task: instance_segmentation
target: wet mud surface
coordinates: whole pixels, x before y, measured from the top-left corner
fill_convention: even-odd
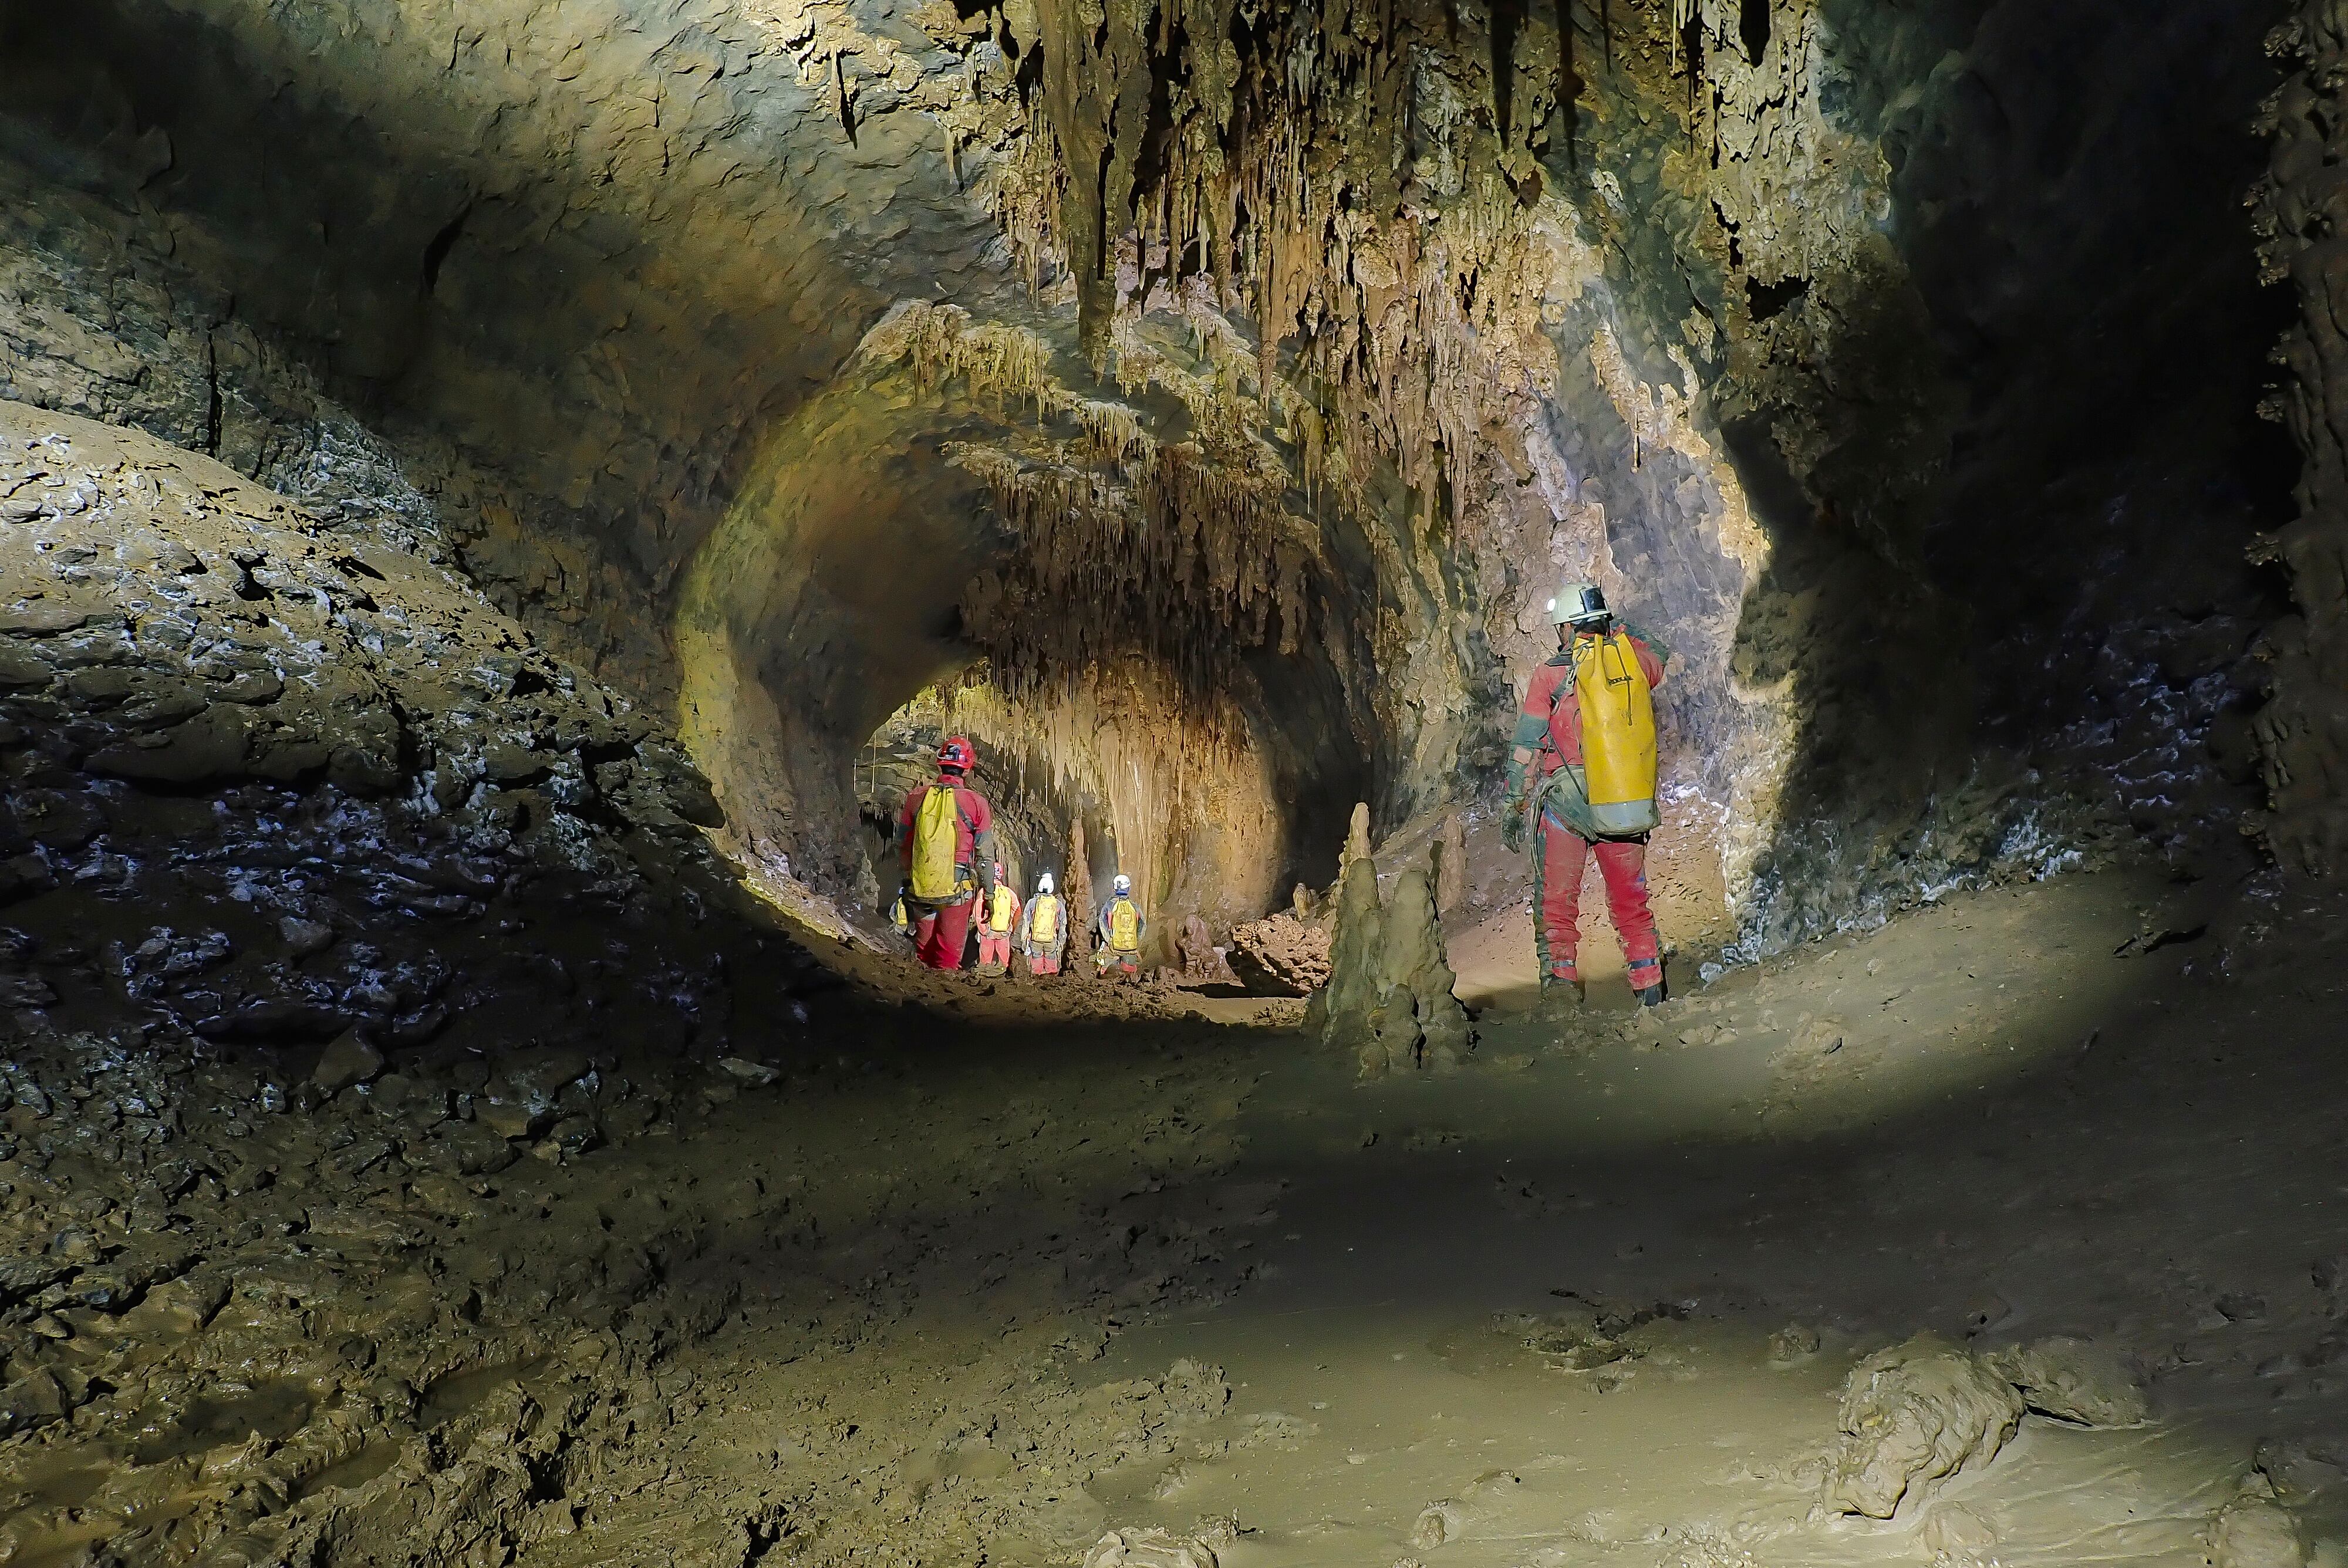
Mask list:
[[[2337,912],[2226,902],[2112,873],[1976,896],[1734,976],[1658,1013],[1488,1013],[1466,1067],[1361,1084],[1348,1058],[1286,1033],[1177,1024],[977,1032],[859,1003],[819,1008],[816,1035],[750,1075],[710,1062],[657,1075],[618,1040],[574,1101],[623,1078],[664,1086],[641,1133],[576,1150],[523,1129],[489,1169],[429,1170],[430,1128],[356,1173],[343,1151],[384,1124],[383,1077],[273,1112],[266,1074],[201,1054],[97,1055],[57,1039],[11,1048],[15,1158],[3,1168],[9,1266],[6,1562],[1077,1563],[1110,1531],[1160,1530],[1229,1563],[2155,1563],[2335,1561],[2348,1522],[2336,1348],[2347,1337],[2332,1050]],[[107,1160],[57,1138],[145,1085],[178,1116],[170,1161]]]

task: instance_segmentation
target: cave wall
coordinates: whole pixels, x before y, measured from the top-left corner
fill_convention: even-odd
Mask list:
[[[1338,0],[1262,16],[1215,0],[1165,0],[1088,35],[1056,0],[998,8],[597,0],[552,23],[525,5],[370,0],[327,15],[225,0],[110,0],[71,19],[19,7],[0,20],[0,257],[8,395],[141,425],[287,491],[431,537],[556,649],[633,692],[668,704],[727,809],[726,847],[843,891],[860,880],[853,753],[911,694],[983,661],[1010,702],[1000,745],[1039,761],[1120,667],[1189,719],[1236,712],[1248,794],[1278,798],[1280,831],[1208,856],[1239,904],[1325,872],[1345,803],[1370,800],[1382,834],[1492,790],[1514,699],[1553,641],[1540,609],[1561,575],[1590,575],[1675,651],[1664,706],[1667,790],[1722,866],[1739,954],[1751,956],[1973,877],[2038,872],[2137,846],[2196,856],[2232,843],[2265,664],[2284,696],[2257,718],[2285,858],[2318,862],[2333,797],[2320,461],[2276,553],[2297,567],[2303,615],[2257,642],[2278,606],[2240,550],[2278,506],[2277,454],[2251,419],[2268,320],[2237,203],[2260,156],[2245,128],[2272,74],[2240,7],[2199,0],[2118,28],[2095,5],[1849,0],[1371,8]],[[2282,113],[2268,210],[2274,265],[2322,282],[2309,116]],[[2321,331],[2295,341],[2301,441],[2320,448]],[[1152,866],[1192,860],[1173,821],[1120,833]],[[1054,768],[1104,779],[1125,742],[1097,738]]]
[[[121,417],[278,478],[336,422],[312,408],[321,386],[385,436],[479,577],[582,661],[649,692],[675,686],[658,624],[644,616],[719,516],[767,425],[826,380],[889,301],[944,275],[985,298],[989,230],[955,203],[943,159],[912,144],[929,124],[915,114],[873,116],[851,140],[838,110],[834,70],[867,110],[903,99],[926,37],[907,26],[871,36],[834,8],[608,4],[577,8],[551,26],[530,6],[382,0],[330,13],[241,4],[109,0],[88,8],[12,7],[0,56],[10,74],[5,149],[41,199],[14,208],[12,257],[49,302],[38,317],[21,316],[15,396]],[[120,345],[160,351],[151,367],[126,364]]]
[[[2255,46],[2258,22],[2230,5],[2169,6],[2145,26],[2116,29],[2099,6],[1773,5],[1763,38],[1747,6],[1682,6],[1685,28],[1619,31],[1588,74],[1619,87],[1582,97],[1588,217],[1603,259],[1608,324],[1638,381],[1661,392],[1680,381],[1696,455],[1665,454],[1660,485],[1644,472],[1657,437],[1620,435],[1580,396],[1575,467],[1597,477],[1612,547],[1678,592],[1665,622],[1718,628],[1691,544],[1715,518],[1738,599],[1724,680],[1697,666],[1675,702],[1709,796],[1727,805],[1723,846],[1746,953],[1758,953],[1975,876],[2038,872],[2115,850],[2229,843],[2246,801],[2210,747],[2256,699],[2255,635],[2275,608],[2240,555],[2260,520],[2276,455],[2254,426],[2262,302],[2236,210],[2258,156],[2247,122],[2271,76]],[[1672,493],[1682,472],[1705,491],[1692,508]],[[2075,90],[2083,60],[2098,92]]]
[[[2273,406],[2304,456],[2293,518],[2260,543],[2260,557],[2288,570],[2296,613],[2280,621],[2268,641],[2275,698],[2258,713],[2256,727],[2272,815],[2266,832],[2288,864],[2318,873],[2336,868],[2348,844],[2348,343],[2340,307],[2348,298],[2348,241],[2341,233],[2343,57],[2348,57],[2348,9],[2333,3],[2299,6],[2276,30],[2271,46],[2291,67],[2263,118],[2273,141],[2271,169],[2257,195],[2262,260],[2271,280],[2289,282],[2303,314],[2278,349],[2287,376]]]

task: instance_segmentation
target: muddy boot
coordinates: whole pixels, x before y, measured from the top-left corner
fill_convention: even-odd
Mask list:
[[[1634,962],[1631,967],[1632,989],[1636,999],[1643,1008],[1658,1007],[1669,999],[1661,959],[1649,962]],[[1643,979],[1652,982],[1643,986],[1637,982]]]
[[[1552,963],[1540,979],[1540,992],[1545,1001],[1553,996],[1570,992],[1572,999],[1578,1003],[1586,1002],[1586,988],[1579,979],[1575,966],[1572,962]]]

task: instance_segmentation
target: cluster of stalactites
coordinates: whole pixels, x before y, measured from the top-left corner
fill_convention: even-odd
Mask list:
[[[1194,692],[1212,692],[1227,684],[1235,651],[1276,645],[1282,653],[1295,653],[1309,623],[1313,555],[1290,527],[1281,506],[1284,479],[1247,474],[1208,461],[1196,443],[1160,446],[1132,483],[1119,483],[1098,471],[1059,464],[1026,466],[994,448],[963,447],[953,455],[985,482],[998,511],[1021,537],[1021,548],[1002,571],[983,574],[963,601],[965,630],[993,658],[999,683],[1025,692],[1137,649],[1152,654]]]
[[[1005,564],[975,579],[961,605],[965,633],[988,654],[992,682],[1015,696],[1074,683],[1134,652],[1146,653],[1197,699],[1229,690],[1239,653],[1262,647],[1295,654],[1312,632],[1320,601],[1318,530],[1289,511],[1290,470],[1253,428],[1263,417],[1224,329],[1202,323],[1197,341],[1203,369],[1188,371],[1138,339],[1124,343],[1118,363],[1130,388],[1158,387],[1181,402],[1189,417],[1189,438],[1161,443],[1128,404],[1076,395],[1052,375],[1045,344],[1023,328],[974,323],[957,307],[913,303],[868,339],[867,353],[911,366],[925,388],[960,377],[973,398],[1030,404],[1038,416],[1027,438],[951,446],[947,456],[980,480],[1017,543]]]
[[[1200,300],[1257,322],[1258,383],[1270,389],[1283,362],[1315,391],[1293,421],[1307,485],[1360,510],[1374,460],[1392,459],[1430,525],[1444,499],[1463,518],[1478,498],[1483,429],[1519,421],[1554,370],[1540,315],[1543,280],[1532,228],[1542,182],[1536,151],[1558,101],[1560,52],[1549,22],[1523,18],[1498,61],[1491,39],[1465,37],[1451,10],[1390,0],[1318,0],[1248,18],[1246,54],[1234,40],[1235,0],[1129,0],[1107,6],[1043,0],[1035,7],[1043,82],[1021,144],[990,176],[993,206],[1033,283],[1065,274],[1076,294],[1080,343],[1097,369],[1119,359],[1127,321],[1176,300],[1191,314]]]

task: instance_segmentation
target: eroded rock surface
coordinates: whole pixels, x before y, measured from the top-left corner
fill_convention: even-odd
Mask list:
[[[2140,1378],[2110,1346],[2067,1335],[1987,1352],[1983,1362],[2016,1387],[2031,1410],[2059,1419],[2096,1428],[2123,1428],[2145,1420],[2149,1411]]]
[[[1330,937],[1325,926],[1307,922],[1282,911],[1261,920],[1244,923],[1233,929],[1230,960],[1244,983],[1277,994],[1305,996],[1316,990],[1329,980]]]
[[[2013,1435],[2026,1406],[2016,1389],[1973,1354],[1928,1334],[1871,1356],[1854,1368],[1845,1385],[1838,1420],[1844,1436],[1832,1455],[1821,1495],[1826,1509],[1889,1520],[1905,1499],[1923,1495],[1933,1482],[1989,1462]]]

